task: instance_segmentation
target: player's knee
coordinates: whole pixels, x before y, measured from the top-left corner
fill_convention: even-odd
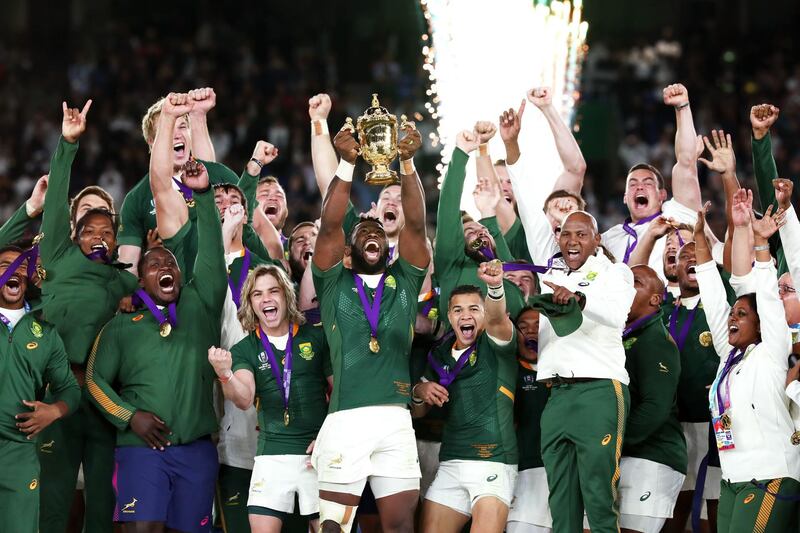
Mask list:
[[[320,499],[319,506],[321,529],[322,533],[350,533],[353,523],[357,507],[344,505],[339,503],[324,499]]]

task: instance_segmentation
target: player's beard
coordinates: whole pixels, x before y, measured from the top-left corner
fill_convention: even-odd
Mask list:
[[[374,264],[370,264],[364,259],[362,254],[356,247],[352,247],[351,252],[352,270],[357,273],[367,274],[367,275],[380,273],[385,270],[388,259],[389,248],[385,247],[379,260]]]
[[[292,281],[298,284],[300,283],[303,277],[305,271],[301,261],[294,258],[295,257],[289,256],[289,264],[291,272],[291,277]]]

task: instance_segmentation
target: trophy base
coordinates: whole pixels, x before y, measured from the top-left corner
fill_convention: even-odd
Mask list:
[[[377,170],[378,169],[367,172],[365,179],[366,184],[378,186],[384,186],[396,184],[400,184],[400,180],[396,171],[388,169],[383,169]]]

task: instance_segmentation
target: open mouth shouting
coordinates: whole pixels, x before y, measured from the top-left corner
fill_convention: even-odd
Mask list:
[[[696,273],[696,264],[692,264],[688,266],[686,270],[687,274],[687,278],[691,281],[695,281],[697,280]]]
[[[384,210],[383,219],[384,223],[388,222],[392,222],[392,223],[396,222],[398,218],[398,214],[396,210],[392,207],[388,207]]]
[[[305,251],[302,255],[302,259],[306,262],[310,261],[313,256],[314,251],[312,250],[314,249],[310,249]]]
[[[164,273],[158,276],[158,285],[160,290],[163,294],[170,295],[174,294],[175,290],[175,280],[174,276],[170,273]]]
[[[475,340],[476,336],[476,327],[474,323],[466,322],[458,325],[461,338],[464,342],[468,344],[472,344]]]
[[[368,238],[364,245],[363,252],[364,257],[368,262],[372,263],[376,262],[380,259],[382,251],[381,245],[377,239],[373,238]]]
[[[4,299],[10,302],[17,302],[24,294],[24,289],[22,281],[22,277],[18,274],[13,274],[2,288]]]
[[[647,208],[649,204],[649,199],[645,194],[641,193],[637,193],[634,199],[634,203],[636,207],[641,208]]]
[[[271,303],[266,303],[261,309],[262,312],[265,318],[266,322],[271,323],[278,321],[278,307]]]
[[[184,156],[186,152],[185,143],[183,142],[177,142],[173,144],[173,149],[175,153],[175,154],[178,158],[182,158]]]

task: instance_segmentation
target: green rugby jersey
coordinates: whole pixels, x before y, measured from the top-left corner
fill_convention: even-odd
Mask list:
[[[64,401],[72,414],[79,404],[81,393],[75,378],[70,369],[64,345],[55,328],[48,323],[36,319],[33,313],[29,312],[22,317],[10,333],[5,326],[0,325],[0,331],[8,335],[8,340],[0,343],[0,431],[0,439],[35,445],[36,439],[27,440],[27,435],[16,427],[16,415],[29,410],[21,401],[43,400],[46,387],[54,401]]]
[[[526,361],[519,360],[514,411],[516,426],[516,431],[519,454],[518,470],[521,471],[544,466],[541,453],[541,437],[540,420],[549,396],[549,390],[544,383],[537,382],[537,372],[534,366]]]
[[[160,336],[158,322],[146,308],[130,313],[117,315],[106,325],[97,337],[87,364],[86,384],[92,400],[108,420],[117,427],[117,446],[145,446],[144,441],[130,429],[129,422],[136,410],[151,412],[163,420],[172,431],[169,439],[174,444],[185,444],[217,431],[218,427],[211,397],[216,374],[206,358],[209,346],[219,344],[220,319],[227,286],[220,222],[213,200],[213,192],[195,195],[198,215],[198,255],[194,278],[183,286],[176,306],[178,323],[167,337]]]
[[[685,439],[678,417],[676,394],[679,390],[679,381],[682,374],[681,358],[676,346],[662,322],[662,312],[658,313],[629,334],[624,341],[626,356],[626,369],[630,377],[629,389],[631,400],[630,414],[627,419],[623,449],[623,455],[645,459],[665,465],[686,475],[688,458]]]
[[[262,344],[259,331],[252,332],[232,348],[233,371],[244,369],[254,373],[259,420],[258,455],[304,455],[310,443],[315,439],[327,413],[326,393],[328,385],[325,377],[331,375],[330,359],[324,332],[321,326],[307,325],[295,326],[292,345],[292,368],[289,401],[289,412],[290,420],[288,426],[284,424],[284,402],[281,390],[274,376]],[[285,352],[272,346],[277,360],[282,369]]]
[[[715,379],[720,360],[711,340],[711,335],[701,301],[695,313],[683,348],[680,352],[680,371],[677,397],[678,419],[682,422],[707,422],[711,420],[708,398],[708,388]],[[688,320],[691,310],[681,306],[677,308],[676,331],[680,333]],[[666,301],[662,305],[662,320],[665,327],[669,328],[671,314],[676,307],[673,302]]]
[[[134,291],[138,285],[138,278],[116,266],[93,262],[85,256],[78,245],[71,240],[68,200],[71,166],[78,148],[78,144],[72,144],[61,138],[52,159],[41,227],[40,256],[46,273],[42,282],[43,308],[43,318],[55,326],[63,340],[69,361],[76,364],[85,364],[93,340],[102,327],[116,312],[120,299]]]
[[[435,247],[433,256],[435,271],[440,282],[442,307],[447,308],[451,291],[461,285],[474,285],[486,292],[486,284],[480,280],[477,274],[478,263],[465,254],[464,237],[460,206],[466,172],[466,165],[470,157],[457,147],[453,153],[441,190],[438,207]],[[521,291],[513,282],[504,279],[507,310],[514,319],[525,305]],[[446,312],[441,312],[441,319],[445,325],[449,325]],[[487,226],[497,242],[497,236],[491,227]],[[498,252],[503,248],[498,241]]]
[[[377,336],[380,346],[379,353],[372,353],[369,348],[371,333],[355,284],[353,273],[340,262],[323,272],[312,263],[313,280],[319,301],[322,320],[330,349],[334,383],[329,412],[368,406],[391,404],[407,404],[410,397],[409,355],[411,350],[418,295],[427,271],[407,263],[402,257],[386,268],[387,275],[381,302]],[[364,285],[370,303],[375,291]]]
[[[149,173],[129,191],[124,200],[120,213],[120,224],[118,238],[118,245],[131,245],[145,248],[148,230],[156,229],[156,214],[155,203],[149,182]],[[240,179],[225,165],[213,162],[200,161],[206,166],[211,186],[222,183],[238,184],[245,193],[245,197],[250,201],[249,191],[252,190],[253,201],[257,178],[244,172]],[[198,248],[196,223],[197,217],[196,207],[188,206],[189,219],[188,223],[185,248],[180,257],[176,255],[185,280],[191,279]],[[260,239],[249,225],[245,225],[243,236],[244,245],[262,257],[269,256]]]
[[[504,235],[504,238],[512,255],[519,260],[523,260],[529,263],[533,262],[528,249],[526,234],[524,229],[518,216],[517,216],[514,223]]]
[[[412,422],[416,437],[418,439],[436,442],[441,442],[442,432],[444,421],[444,413],[443,409],[433,405],[424,417],[414,418]],[[424,374],[427,366],[427,355],[436,340],[434,335],[428,334],[423,335],[415,334],[410,355],[410,367],[411,383],[416,385]],[[426,296],[427,300],[417,303],[417,310],[418,314],[425,312],[429,318],[438,317],[439,296],[432,290]],[[432,280],[432,285],[436,284],[435,280]]]
[[[508,344],[501,346],[494,343],[485,331],[477,339],[477,347],[455,380],[448,388],[449,400],[444,406],[445,420],[439,458],[441,462],[449,460],[487,460],[512,465],[518,462],[517,440],[514,428],[514,392],[517,380],[516,331]],[[445,342],[434,350],[432,357],[441,365],[451,370],[457,363],[451,352],[452,342]],[[427,380],[439,382],[438,375],[429,364],[425,374]]]

